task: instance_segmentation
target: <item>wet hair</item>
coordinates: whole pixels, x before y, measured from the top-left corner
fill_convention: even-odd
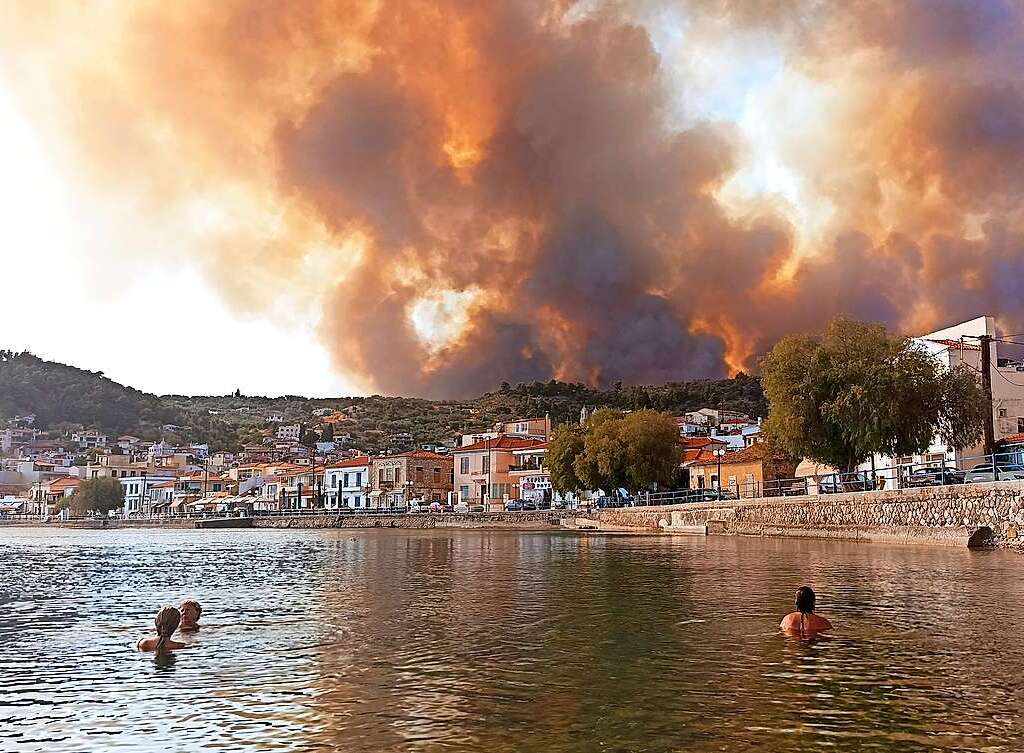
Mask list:
[[[811,587],[807,586],[800,587],[796,594],[796,608],[801,613],[810,613],[814,611],[816,599],[815,593]]]
[[[180,610],[183,614],[187,608],[195,610],[197,620],[202,614],[202,607],[196,600],[184,600],[180,606]]]
[[[180,623],[181,617],[181,613],[177,608],[166,606],[159,610],[154,620],[154,623],[158,637],[157,644],[155,650],[158,653],[162,651],[164,645],[177,629]]]

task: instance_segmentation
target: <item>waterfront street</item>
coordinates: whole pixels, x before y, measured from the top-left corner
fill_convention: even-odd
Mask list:
[[[0,529],[4,568],[0,706],[0,749],[18,751],[153,750],[173,739],[175,751],[239,751],[332,749],[390,751],[816,751],[1013,751],[1024,746],[1022,722],[1024,654],[1018,627],[1024,619],[1024,557],[1012,552],[720,537],[617,537],[486,531],[85,531],[20,528]],[[196,596],[206,609],[195,645],[162,661],[134,651],[132,645],[159,605]],[[834,638],[804,643],[778,634],[778,619],[791,605],[793,584],[806,582],[818,589],[820,610],[837,624]]]

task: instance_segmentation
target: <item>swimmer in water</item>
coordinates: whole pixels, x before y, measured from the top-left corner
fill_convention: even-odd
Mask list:
[[[146,652],[152,651],[159,655],[174,650],[185,648],[186,644],[171,640],[171,637],[181,622],[181,615],[178,609],[171,607],[163,607],[157,614],[154,621],[157,637],[141,639],[137,645],[138,650]]]
[[[180,632],[194,632],[199,630],[198,620],[201,616],[202,612],[202,607],[196,600],[185,600],[180,606],[181,620],[179,628]]]
[[[797,611],[787,614],[780,624],[780,628],[785,632],[802,637],[810,637],[822,632],[831,630],[833,626],[827,619],[814,613],[816,598],[814,591],[808,586],[802,586],[796,594],[796,605]]]

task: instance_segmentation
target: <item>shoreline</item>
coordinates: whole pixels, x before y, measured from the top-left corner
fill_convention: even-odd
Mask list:
[[[101,530],[136,528],[259,529],[460,529],[528,531],[532,532],[625,533],[642,535],[751,536],[779,538],[840,540],[888,544],[921,544],[972,548],[989,547],[1024,549],[1024,481],[1017,481],[815,496],[747,499],[655,507],[489,513],[416,513],[387,515],[331,514],[272,515],[244,518],[145,520],[110,520],[104,525],[96,521],[0,521],[0,526],[53,527]]]

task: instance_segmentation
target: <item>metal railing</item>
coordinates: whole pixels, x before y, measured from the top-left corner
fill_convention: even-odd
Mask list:
[[[872,469],[860,469],[849,473],[831,472],[800,477],[780,478],[764,481],[752,480],[696,489],[681,489],[658,492],[644,492],[624,499],[599,498],[594,507],[638,507],[735,500],[881,491],[901,491],[911,489],[972,483],[1024,481],[1024,449],[1018,451],[1000,450],[992,454],[960,457],[957,463],[947,459],[894,465]]]

